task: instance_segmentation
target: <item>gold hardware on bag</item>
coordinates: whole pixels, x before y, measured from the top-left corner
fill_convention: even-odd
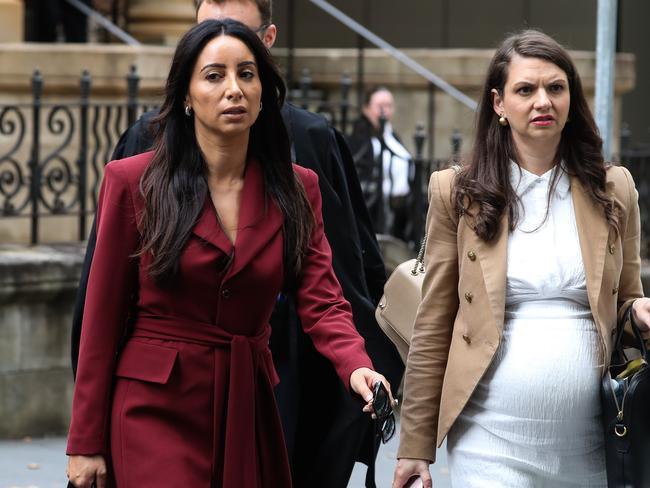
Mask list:
[[[625,425],[622,425],[616,424],[614,428],[614,430],[615,434],[619,437],[624,437],[627,433],[627,429]],[[622,432],[619,432],[619,427],[621,427],[623,428]]]

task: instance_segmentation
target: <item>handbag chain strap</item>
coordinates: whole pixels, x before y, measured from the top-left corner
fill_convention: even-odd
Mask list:
[[[413,268],[410,273],[415,276],[419,273],[424,273],[425,270],[424,265],[424,257],[426,245],[427,237],[426,232],[422,239],[419,251]]]

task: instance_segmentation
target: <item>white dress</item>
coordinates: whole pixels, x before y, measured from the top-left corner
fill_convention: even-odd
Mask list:
[[[603,354],[600,339],[589,307],[583,262],[580,249],[568,174],[562,172],[554,191],[546,220],[547,197],[553,169],[539,177],[511,163],[511,182],[523,205],[518,226],[510,235],[508,243],[506,304],[503,337],[494,359],[448,436],[449,466],[453,488],[503,487],[522,488],[606,487],[603,432],[600,423],[599,385]]]

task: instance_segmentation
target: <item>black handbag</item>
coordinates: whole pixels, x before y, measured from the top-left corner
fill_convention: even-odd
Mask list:
[[[641,334],[631,317],[631,305],[626,311],[622,320],[618,325],[610,365],[603,378],[601,388],[602,421],[604,429],[608,488],[650,488],[650,368],[648,364],[649,356]],[[622,340],[625,325],[630,322],[636,342],[636,348],[641,352],[641,358],[629,360],[623,349]]]

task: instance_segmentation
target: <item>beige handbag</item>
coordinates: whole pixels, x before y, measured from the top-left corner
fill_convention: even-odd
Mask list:
[[[394,270],[384,286],[384,294],[381,299],[376,310],[375,316],[380,327],[396,347],[404,363],[406,363],[407,356],[416,315],[421,299],[421,292],[424,275],[424,254],[426,242],[426,234],[422,242],[417,258],[402,263]]]

